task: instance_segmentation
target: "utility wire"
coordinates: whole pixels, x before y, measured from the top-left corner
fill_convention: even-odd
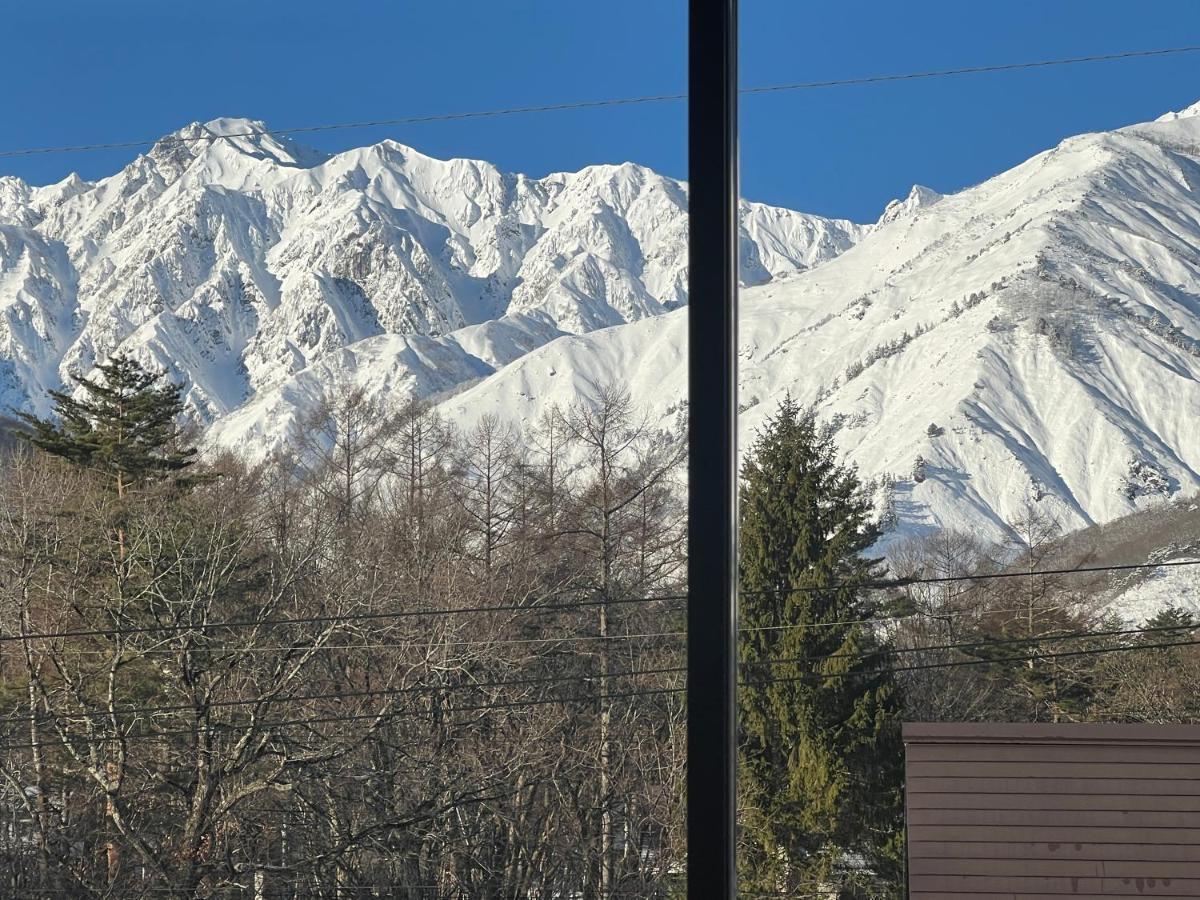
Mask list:
[[[393,650],[403,646],[426,647],[431,642],[419,641],[389,641],[385,642],[358,642],[346,644],[287,644],[236,646],[197,646],[186,649],[188,654],[237,655],[315,651],[326,652],[340,651]],[[503,638],[447,641],[435,641],[437,647],[489,647],[514,645],[565,644],[684,638],[688,633],[683,630],[602,635],[555,635],[537,638]],[[918,610],[891,616],[877,616],[865,618],[762,626],[739,627],[739,633],[745,634],[910,620],[914,618],[951,619],[951,615]],[[1030,607],[1023,605],[1016,607],[958,611],[964,619],[969,614],[979,616],[992,616],[1010,613],[1027,613]],[[176,647],[143,648],[135,651],[139,656],[176,655],[179,651]],[[72,653],[78,655],[110,655],[112,648],[73,648]],[[1065,608],[1059,605],[1037,607],[1036,612],[1043,613]],[[667,595],[662,597],[645,599],[683,599],[687,595]],[[26,639],[33,640],[46,635],[30,634]],[[907,652],[899,649],[892,652]]]
[[[592,607],[646,603],[687,599],[686,593],[656,597],[623,597],[603,599],[583,599],[565,603],[545,603],[482,605],[455,608],[411,609],[372,613],[349,613],[312,616],[218,621],[212,622],[169,624],[106,628],[65,630],[54,632],[0,635],[0,643],[40,639],[57,639],[77,637],[115,637],[134,634],[161,634],[206,632],[219,629],[278,627],[306,624],[336,624],[356,622],[457,615],[462,614],[560,612]]]
[[[686,637],[686,631],[671,631],[605,635],[563,635],[540,638],[459,640],[444,642],[414,642],[394,641],[381,643],[371,642],[344,644],[253,645],[241,647],[193,647],[186,650],[190,654],[238,655],[264,653],[279,653],[309,651],[345,651],[394,650],[406,646],[424,647],[434,645],[438,648],[457,647],[488,647],[514,645],[549,644],[571,644],[587,642],[611,642]],[[179,651],[170,647],[136,651],[139,656],[174,655]],[[109,655],[112,650],[101,648],[72,649],[72,654],[85,655]],[[772,628],[789,628],[805,626],[772,626]]]
[[[536,706],[572,703],[591,703],[604,700],[643,696],[686,693],[685,687],[663,687],[566,697],[494,702],[474,705],[447,706],[439,711],[444,714],[526,708]],[[427,715],[425,711],[404,710],[394,711],[295,718],[289,720],[257,722],[258,729],[266,729],[352,722],[356,721],[422,717]],[[194,728],[146,733],[131,733],[118,736],[96,737],[81,735],[76,740],[80,743],[98,742],[109,743],[127,740],[158,740],[168,737],[184,737],[197,734]],[[217,723],[204,727],[207,732],[227,731],[240,732],[253,723]],[[32,749],[34,745],[30,743],[0,744],[0,750]],[[38,746],[66,746],[67,742],[60,740],[39,741]],[[680,671],[686,671],[684,667],[679,667]]]
[[[576,673],[564,675],[552,675],[481,682],[463,682],[441,685],[432,684],[390,688],[378,688],[235,700],[217,700],[198,704],[201,709],[252,706],[267,706],[285,703],[319,700],[341,700],[349,698],[387,697],[466,690],[480,690],[492,688],[598,681],[608,678],[620,678],[679,673],[686,671],[686,666],[667,667],[610,672],[604,675]],[[51,714],[45,716],[44,720],[81,719],[114,715],[127,716],[195,711],[197,704],[176,704],[172,705],[148,705],[137,707],[120,707],[75,713]],[[0,716],[0,724],[23,724],[29,721],[28,715]]]
[[[1163,632],[1190,632],[1200,630],[1200,625],[1177,624],[1151,627],[1096,630],[1053,631],[1031,637],[997,638],[980,637],[973,640],[942,644],[891,648],[868,652],[756,661],[745,665],[813,662],[839,658],[861,658],[949,650],[975,649],[1008,645],[1149,634]],[[583,642],[673,638],[687,637],[687,631],[657,632],[608,635],[566,635],[543,638],[455,641],[437,646],[478,646],[538,644],[545,643],[573,644]],[[189,652],[242,654],[247,653],[304,651],[309,649],[350,651],[378,649],[396,649],[400,644],[392,642],[356,644],[309,646],[305,645],[255,646],[236,648],[191,648]],[[739,634],[815,628],[833,624],[828,621],[809,624],[796,623],[783,625],[739,628]],[[1028,606],[997,610],[983,610],[981,614],[990,615],[1011,612],[1027,613]],[[107,650],[83,650],[72,653],[104,654]],[[849,620],[853,623],[880,621],[876,619]],[[172,653],[176,652],[164,649],[150,653]]]
[[[1023,62],[952,68],[904,73],[885,74],[835,80],[803,82],[744,88],[738,92],[745,94],[760,94],[905,81],[1064,66],[1077,64],[1164,56],[1200,52],[1200,46],[1181,46],[1179,47],[1097,54]]]
[[[480,690],[505,687],[596,681],[607,679],[682,673],[687,667],[672,666],[610,672],[604,675],[578,673],[489,681],[341,691],[237,700],[217,700],[199,704],[204,709],[271,705],[319,700],[394,696],[467,690]],[[816,656],[770,659],[747,662],[742,665],[782,665],[816,663],[845,658],[866,659],[897,654],[953,650],[976,650],[999,646],[1148,634],[1167,632],[1195,632],[1194,628],[1175,625],[1136,629],[1118,629],[1056,633],[1035,637],[992,640],[987,639],[907,648],[894,648],[862,653],[838,653]],[[117,715],[126,716],[187,712],[196,709],[196,704],[151,705],[38,716],[44,721]],[[24,724],[30,720],[25,714],[0,717],[0,724]],[[998,661],[1009,661],[1006,657],[955,662],[985,665]],[[1092,648],[1082,653],[1113,652],[1121,648]],[[906,671],[910,669],[889,667],[889,671]],[[1145,645],[1142,649],[1149,649],[1160,645]],[[1042,658],[1048,654],[1039,654],[1034,658]]]
[[[805,673],[801,675],[741,680],[739,686],[760,686],[817,679],[851,678],[965,666],[990,666],[1002,663],[1033,661],[1194,646],[1200,645],[1200,640],[1185,640],[1004,657],[955,661],[832,673]],[[660,687],[577,696],[493,702],[473,705],[447,706],[440,711],[445,714],[526,708],[530,707],[654,695],[686,694],[686,687]],[[381,721],[385,719],[420,717],[427,715],[425,711],[404,710],[298,718],[257,723],[258,728],[265,729],[363,721]],[[80,743],[110,742],[130,740],[160,740],[168,737],[191,736],[197,732],[194,728],[146,733],[131,733],[118,736],[97,737],[82,734],[76,740]],[[216,723],[204,727],[208,731],[241,731],[254,723]],[[0,750],[33,749],[34,743],[0,744]],[[679,666],[654,670],[653,674],[673,672],[684,673],[687,667]],[[36,746],[66,746],[68,742],[61,740],[45,740]]]
[[[869,580],[855,583],[833,582],[827,585],[801,586],[774,589],[738,590],[739,596],[786,595],[796,593],[831,591],[848,586],[856,586],[866,590],[882,590],[921,585],[931,585],[1025,578],[1148,570],[1163,568],[1188,567],[1200,565],[1200,559],[1126,564],[1111,564],[1026,571],[1009,570],[999,572],[941,576],[903,576],[889,579]]]
[[[380,688],[234,700],[216,700],[199,704],[202,709],[254,706],[268,706],[282,703],[351,698],[382,697],[504,687],[595,681],[605,679],[681,673],[687,670],[685,666],[671,666],[658,668],[615,671],[605,675],[577,673],[479,682],[463,682],[441,685],[419,685],[396,688]],[[824,655],[757,660],[742,665],[782,665],[819,663],[835,659],[849,658],[862,660],[895,654],[955,650],[977,650],[995,646],[1160,633],[1194,631],[1184,626],[1175,625],[1137,629],[1116,629],[1092,632],[1078,631],[1032,637],[994,640],[982,639],[972,641],[906,648],[885,649],[863,653],[837,653]],[[196,703],[115,708],[45,716],[45,720],[83,718],[113,715],[130,716],[194,711]],[[22,724],[29,721],[28,715],[0,716],[0,724]],[[984,659],[978,661],[982,666],[995,660]]]
[[[878,675],[969,666],[989,666],[1001,663],[1034,661],[1073,657],[1162,649],[1200,645],[1200,640],[1186,640],[1186,641],[1139,644],[1027,655],[952,661],[904,666],[891,666],[877,669],[828,673],[804,673],[798,676],[774,677],[769,679],[740,681],[739,686],[756,686],[776,683],[837,678],[868,677]]]
[[[843,658],[862,659],[900,654],[953,650],[985,650],[991,647],[1037,643],[1057,643],[1071,640],[1164,633],[1190,634],[1200,631],[1200,625],[1177,625],[1127,629],[1085,630],[1049,632],[1043,635],[1026,637],[991,639],[985,637],[970,641],[910,647],[887,648],[863,653],[837,653],[825,655],[758,660],[741,663],[745,665],[769,665],[814,663]]]
[[[125,140],[116,142],[22,148],[0,151],[0,158],[138,148],[162,144],[166,145],[275,136],[285,136],[379,127],[389,127],[567,111],[687,101],[687,93],[661,94],[509,107],[496,109],[323,124],[222,134],[180,135],[156,139]],[[900,73],[892,73],[850,78],[746,87],[740,90],[741,94],[756,95],[917,80],[1054,67],[1087,63],[1167,56],[1199,52],[1200,46],[1173,47],[989,65]]]
[[[526,614],[569,611],[581,608],[688,600],[687,592],[657,596],[583,599],[565,603],[530,603],[421,610],[411,609],[383,612],[207,622],[191,624],[164,624],[0,635],[0,643],[21,641],[81,637],[115,637],[134,634],[172,634],[206,632],[218,629],[277,627],[306,624],[330,624],[426,617],[507,612]],[[1136,564],[1117,564],[1086,567],[933,577],[908,577],[852,583],[842,582],[775,589],[739,591],[739,596],[760,596],[828,592],[844,587],[855,587],[865,590],[880,590],[920,585],[986,581],[996,579],[1025,578],[1198,566],[1200,559]],[[897,621],[920,616],[942,619],[950,616],[923,612],[814,623],[797,627],[817,627]],[[565,596],[565,591],[550,596]]]
[[[457,883],[444,885],[424,884],[409,884],[402,882],[388,882],[354,886],[338,884],[335,892],[340,895],[390,890],[417,891],[471,891],[470,886]],[[310,886],[314,885],[325,886],[328,882],[314,873],[308,876],[299,873],[284,877],[274,872],[269,872],[266,877],[267,888]],[[742,898],[771,898],[781,900],[829,900],[829,893],[799,893],[795,891],[748,891],[740,889],[737,895]],[[666,884],[658,884],[647,892],[647,888],[633,889],[616,888],[605,891],[605,897],[634,897],[640,900],[671,895]],[[8,897],[29,896],[35,900],[47,894],[68,894],[78,896],[74,892],[64,889],[30,890]],[[138,894],[166,894],[178,896],[178,890],[173,888],[138,887]],[[830,881],[796,881],[797,888],[829,888]],[[232,889],[251,890],[235,883],[227,883],[226,887]],[[884,900],[876,896],[873,900]],[[244,876],[249,879],[250,872]]]
[[[311,651],[354,651],[396,649],[403,646],[426,647],[431,642],[419,641],[391,641],[387,642],[357,642],[349,644],[285,644],[237,646],[197,646],[186,649],[189,654],[238,655]],[[686,630],[672,631],[601,635],[556,635],[538,638],[456,640],[436,643],[437,647],[491,647],[503,645],[555,644],[570,644],[589,642],[616,642],[625,640],[687,637]],[[927,618],[940,621],[957,618],[947,613],[935,613],[920,609],[896,615],[764,626],[739,627],[739,632],[744,634],[902,621],[917,618]],[[961,618],[1029,612],[1029,606],[956,611]],[[140,656],[174,655],[180,652],[176,647],[140,648],[134,652]],[[78,655],[107,655],[113,652],[111,648],[73,648],[71,652]],[[58,633],[52,635],[32,633],[26,636],[12,635],[13,640],[26,639],[30,640],[63,635]],[[1043,613],[1066,608],[1061,605],[1037,606],[1036,612]],[[641,598],[665,600],[685,599],[687,595],[667,595],[659,598]]]
[[[919,618],[942,622],[1012,613],[1026,614],[1029,610],[1028,604],[1018,607],[996,608],[962,609],[941,613],[924,610],[914,610],[891,615],[881,615],[852,619],[830,620],[808,623],[793,623],[770,626],[739,627],[739,633],[748,633],[800,629],[811,629],[861,624],[875,624],[903,622]],[[1045,613],[1066,609],[1062,603],[1035,607],[1035,613]]]
[[[401,882],[390,882],[355,886],[342,884],[329,888],[330,881],[314,873],[310,878],[298,874],[284,879],[271,871],[266,877],[267,890],[283,888],[295,892],[297,888],[312,887],[319,891],[328,887],[330,896],[350,896],[366,893],[373,897],[384,891],[403,891],[405,896],[412,896],[413,892],[441,892],[441,896],[477,896],[471,886],[458,883],[442,885],[414,885]],[[47,896],[66,896],[77,898],[82,895],[77,890],[49,888],[36,889],[31,888],[5,894],[11,900],[40,900]],[[665,882],[650,889],[611,889],[605,892],[605,897],[629,897],[643,899],[671,896]],[[828,900],[828,894],[784,892],[765,893],[739,891],[739,896],[745,898],[775,898],[779,900]],[[137,886],[136,893],[138,897],[160,895],[179,897],[179,888]],[[230,891],[236,890],[248,893],[253,889],[227,879],[217,887]],[[812,882],[813,885],[828,885],[828,882]],[[250,872],[242,876],[249,881]],[[289,868],[300,868],[294,865]]]
[[[1194,560],[1177,560],[1149,563],[1123,564],[1111,564],[1019,572],[1011,571],[993,573],[952,576],[920,577],[902,577],[879,583],[877,587],[886,588],[925,584],[938,584],[958,582],[971,582],[1026,577],[1043,577],[1048,576],[1147,570],[1162,568],[1185,567],[1200,565],[1200,559]]]

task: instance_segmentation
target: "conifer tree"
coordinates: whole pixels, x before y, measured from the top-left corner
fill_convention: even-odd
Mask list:
[[[739,695],[741,731],[742,879],[747,890],[808,892],[817,883],[836,886],[841,897],[871,897],[863,882],[898,879],[901,851],[901,748],[899,730],[900,701],[880,643],[869,625],[858,624],[876,611],[862,585],[878,576],[878,562],[865,555],[880,533],[854,470],[838,464],[831,435],[819,427],[813,416],[788,398],[760,432],[742,469],[740,566],[742,635],[739,649],[743,682]]]
[[[26,413],[20,416],[33,431],[29,438],[38,448],[110,477],[119,497],[132,485],[169,478],[194,463],[196,448],[180,448],[178,420],[183,408],[179,384],[163,383],[163,374],[150,372],[129,356],[119,354],[97,367],[101,377],[96,379],[75,375],[72,379],[85,391],[81,400],[65,392],[50,391],[54,404],[54,417],[48,421]]]
[[[131,357],[119,354],[98,367],[101,379],[71,376],[84,392],[81,400],[61,391],[51,391],[56,420],[44,420],[26,413],[20,416],[31,429],[29,440],[40,449],[102,474],[112,487],[121,503],[131,488],[173,477],[194,462],[195,448],[181,448],[177,421],[183,409],[179,384],[161,383],[163,374],[149,372]],[[131,584],[134,580],[128,545],[125,515],[120,515],[114,525],[116,558],[112,573],[111,596],[107,604],[112,614],[131,619],[130,599],[140,594]],[[111,831],[105,841],[108,885],[116,884],[121,872],[121,848]],[[104,772],[110,786],[121,783],[121,755],[108,752],[104,760]],[[112,792],[105,799],[106,818],[116,821],[117,808]]]

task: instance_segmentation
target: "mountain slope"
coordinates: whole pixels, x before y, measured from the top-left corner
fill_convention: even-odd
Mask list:
[[[815,405],[847,455],[874,484],[880,504],[898,521],[894,536],[950,526],[998,536],[1029,502],[1040,502],[1070,529],[1105,521],[1200,488],[1200,181],[1200,107],[1168,120],[1070,140],[977,187],[941,199],[915,195],[848,251],[810,273],[742,292],[741,359],[742,445],[786,393]],[[532,421],[546,403],[564,402],[589,383],[622,377],[666,418],[686,400],[685,310],[658,319],[551,343],[445,403],[447,415],[466,422],[485,409],[504,408],[513,419]]]

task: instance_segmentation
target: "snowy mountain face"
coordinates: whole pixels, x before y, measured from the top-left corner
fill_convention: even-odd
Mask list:
[[[424,396],[462,425],[495,411],[521,425],[605,382],[622,381],[667,423],[686,405],[686,186],[634,165],[603,166],[537,179],[505,174],[480,161],[436,161],[391,141],[329,157],[263,135],[214,141],[195,138],[264,130],[258,122],[222,120],[184,129],[109,179],[34,187],[0,178],[0,407],[45,410],[44,391],[120,349],[185,381],[188,402],[209,428],[207,441],[257,455],[284,444],[302,412],[324,394],[350,383],[397,402]],[[813,405],[874,491],[893,537],[953,526],[998,538],[1030,501],[1042,504],[1071,529],[1109,520],[1200,489],[1200,106],[1147,124],[1074,138],[974,188],[947,197],[920,186],[868,227],[750,203],[742,204],[742,446],[786,394]]]
[[[368,375],[390,388],[427,396],[485,376],[560,335],[584,333],[660,315],[686,302],[686,186],[635,165],[603,166],[537,179],[503,173],[487,163],[468,160],[439,161],[390,141],[330,157],[264,134],[265,124],[245,120],[218,120],[170,135],[118,174],[91,184],[75,178],[37,189],[12,178],[0,179],[0,408],[46,410],[45,393],[117,351],[126,351],[185,382],[187,402],[203,423],[217,423],[254,401],[278,407],[349,374]],[[816,266],[851,246],[864,232],[858,225],[747,203],[743,209],[743,262],[747,283],[765,283]],[[265,440],[282,440],[290,418],[255,423]]]
[[[870,483],[893,538],[950,526],[996,539],[1033,502],[1071,529],[1109,520],[1200,489],[1200,106],[1171,118],[1114,132],[1080,136],[974,188],[944,198],[918,188],[847,252],[796,277],[744,290],[740,302],[742,447],[787,393],[816,407],[847,457]],[[686,400],[686,309],[653,319],[550,343],[445,403],[447,414],[468,422],[483,409],[502,408],[520,420],[619,374],[666,418]]]

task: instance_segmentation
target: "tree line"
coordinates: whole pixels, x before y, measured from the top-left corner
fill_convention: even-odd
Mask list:
[[[189,443],[179,387],[119,356],[53,399],[52,418],[26,417],[26,445],[3,457],[0,489],[0,895],[18,897],[381,897],[425,900],[680,897],[687,863],[684,830],[685,427],[658,428],[619,386],[598,387],[519,433],[493,416],[460,430],[417,402],[390,409],[355,389],[331,395],[301,421],[287,450],[253,466],[232,454],[201,457]],[[1045,577],[872,590],[887,569],[870,554],[881,528],[854,471],[840,463],[831,436],[806,409],[785,401],[751,447],[742,472],[740,858],[746,890],[849,898],[894,896],[904,880],[900,720],[1183,716],[1197,667],[1188,647],[1090,657],[1050,655],[1065,630],[1097,632],[1112,624],[1087,605],[1086,586]],[[1054,529],[1032,513],[1008,549],[945,534],[897,548],[893,573],[994,573],[1017,562],[1036,572]],[[1191,620],[1176,610],[1163,618],[1165,634],[1190,634]]]

